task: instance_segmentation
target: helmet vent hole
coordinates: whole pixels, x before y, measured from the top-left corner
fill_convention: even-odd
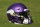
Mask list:
[[[17,9],[17,10],[21,10],[19,9],[21,8]]]

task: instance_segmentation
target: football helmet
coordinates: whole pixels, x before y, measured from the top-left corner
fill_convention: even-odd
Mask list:
[[[7,11],[7,14],[9,21],[19,23],[23,24],[24,17],[27,18],[28,18],[28,14],[26,14],[30,12],[29,11],[25,5],[21,3],[15,3],[10,6],[9,7]]]

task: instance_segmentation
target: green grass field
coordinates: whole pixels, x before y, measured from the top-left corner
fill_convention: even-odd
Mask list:
[[[0,27],[40,27],[40,0],[0,0]],[[22,3],[27,6],[27,7],[30,11],[30,13],[34,22],[33,24],[23,25],[10,23],[8,22],[8,18],[6,12],[7,12],[7,8],[12,4],[14,3]]]

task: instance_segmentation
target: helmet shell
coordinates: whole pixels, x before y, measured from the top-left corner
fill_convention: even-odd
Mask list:
[[[23,12],[25,8],[26,9],[27,9],[26,6],[21,3],[15,3],[11,5],[8,9],[8,10],[12,9],[16,12]]]

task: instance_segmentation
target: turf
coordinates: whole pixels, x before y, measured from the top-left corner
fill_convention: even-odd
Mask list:
[[[0,27],[40,27],[40,0],[0,0]],[[8,22],[8,18],[6,13],[9,6],[13,4],[14,3],[23,3],[30,11],[30,13],[34,22],[33,24],[29,24],[25,25],[21,24],[16,24],[10,23]]]

